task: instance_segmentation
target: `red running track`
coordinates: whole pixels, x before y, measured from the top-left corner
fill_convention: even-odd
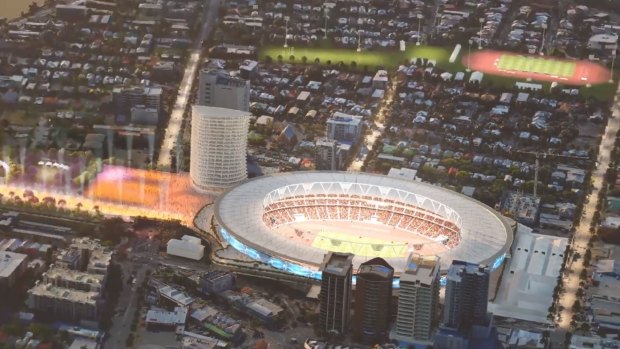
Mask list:
[[[473,52],[470,56],[465,55],[462,60],[463,64],[473,70],[482,72],[488,74],[523,79],[531,78],[533,80],[555,82],[570,85],[581,85],[606,83],[609,79],[610,75],[610,70],[596,63],[587,60],[571,61],[576,63],[575,69],[572,77],[568,78],[562,77],[556,77],[544,74],[536,73],[523,72],[511,70],[501,70],[497,68],[497,63],[500,57],[505,54],[510,55],[518,55],[517,53],[488,50]],[[561,59],[548,57],[548,59],[561,60]]]

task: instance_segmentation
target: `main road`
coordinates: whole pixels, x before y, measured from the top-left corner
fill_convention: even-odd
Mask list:
[[[586,200],[584,205],[583,216],[575,231],[571,246],[576,253],[580,253],[583,256],[587,248],[590,236],[590,228],[596,208],[600,190],[603,188],[606,173],[612,160],[610,156],[615,144],[616,135],[620,127],[620,85],[612,106],[612,116],[608,121],[599,149],[597,161],[597,165],[592,174],[592,189]],[[565,291],[560,299],[560,303],[564,308],[561,314],[561,318],[558,322],[558,328],[567,331],[571,330],[570,325],[573,315],[572,307],[574,303],[578,298],[576,293],[580,286],[580,274],[584,268],[583,263],[583,257],[576,261],[568,262],[567,271],[564,277],[564,281]]]
[[[200,32],[192,45],[183,78],[179,86],[177,98],[171,113],[170,118],[160,150],[157,164],[159,167],[170,168],[171,164],[171,152],[176,146],[179,141],[180,137],[181,128],[185,111],[189,102],[197,71],[202,61],[202,45],[213,29],[217,19],[221,0],[208,0],[203,13],[204,22]]]

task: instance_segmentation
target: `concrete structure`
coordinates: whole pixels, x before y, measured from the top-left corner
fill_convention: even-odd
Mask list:
[[[200,277],[199,282],[201,288],[203,292],[207,293],[216,294],[232,289],[234,287],[236,280],[235,274],[225,271],[215,270],[208,273]]]
[[[392,285],[394,270],[386,261],[381,258],[374,258],[362,264],[357,273],[355,295],[355,305],[354,328],[355,333],[366,342],[380,342],[387,337],[389,330],[389,324],[391,321]]]
[[[358,118],[350,117],[333,117],[327,120],[327,140],[335,140],[340,142],[344,142],[357,143],[360,139],[362,128],[362,120]]]
[[[348,330],[350,317],[352,297],[352,274],[353,266],[352,262],[353,258],[352,254],[329,252],[325,257],[321,268],[322,272],[321,291],[319,296],[320,302],[320,306],[319,325],[320,329],[326,333],[339,336],[345,335]]]
[[[403,347],[412,346],[425,348],[433,343],[433,338],[437,325],[437,313],[439,302],[439,275],[440,269],[438,257],[427,257],[411,254],[408,259],[407,268],[401,276],[396,323],[390,334],[390,339],[398,342]]]
[[[155,108],[147,108],[144,106],[135,106],[130,109],[131,115],[131,123],[137,125],[148,125],[157,126],[159,119],[159,111]]]
[[[487,307],[490,277],[490,268],[486,266],[454,260],[448,272],[444,308],[443,323],[435,337],[434,349],[496,349],[499,343],[497,332],[493,324],[492,314],[487,313]]]
[[[100,318],[105,302],[103,297],[107,275],[111,261],[112,253],[104,248],[98,241],[85,238],[73,239],[70,248],[60,253],[57,259],[57,265],[51,267],[34,286],[28,292],[27,306],[37,313],[53,313],[55,318],[72,322],[87,321],[97,322]]]
[[[247,179],[246,153],[247,147],[247,138],[249,123],[249,113],[237,110],[216,107],[194,106],[192,112],[191,143],[190,176],[193,184],[196,189],[204,191],[217,187],[227,187]]]
[[[29,308],[39,313],[43,313],[54,314],[55,319],[60,319],[75,322],[82,320],[91,320],[98,321],[101,315],[103,301],[100,297],[100,293],[95,291],[83,291],[59,287],[41,282],[37,282],[35,286],[28,291],[28,297],[27,304]]]
[[[202,244],[201,239],[191,236],[186,235],[179,239],[170,239],[167,244],[167,254],[195,260],[201,260],[204,256],[204,250],[205,248]]]
[[[317,170],[329,170],[334,171],[339,169],[339,162],[337,156],[337,150],[338,142],[334,140],[323,139],[319,139],[316,143],[315,154],[315,165]]]
[[[489,308],[494,315],[541,323],[547,323],[548,309],[553,302],[553,293],[560,271],[568,242],[567,238],[533,233],[531,228],[518,224],[516,239],[512,249],[512,257],[509,264],[505,269],[498,291],[494,300],[489,303]]]
[[[26,260],[28,255],[4,251],[0,251],[0,295],[4,294],[8,289],[14,286],[16,281],[22,274],[25,270],[27,265]]]
[[[163,91],[161,87],[145,87],[140,86],[128,88],[120,87],[113,89],[113,100],[118,112],[129,115],[132,107],[142,106],[159,110],[161,109],[161,100]]]
[[[231,76],[226,71],[208,70],[202,70],[199,76],[198,105],[232,109],[236,110],[249,111],[250,81]]]

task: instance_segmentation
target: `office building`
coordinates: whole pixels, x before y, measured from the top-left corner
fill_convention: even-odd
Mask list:
[[[321,290],[319,295],[320,305],[319,323],[320,329],[327,334],[339,336],[346,334],[349,325],[352,297],[352,262],[354,255],[346,253],[329,252],[325,257],[321,266],[322,273]]]
[[[401,275],[396,323],[390,334],[390,339],[396,341],[403,347],[425,348],[433,343],[434,334],[438,323],[438,308],[440,284],[439,279],[440,266],[438,257],[425,257],[420,255],[412,254],[408,258],[406,270]]]
[[[357,143],[360,139],[362,128],[362,120],[359,118],[346,116],[336,116],[327,120],[327,140],[335,140],[340,142]]]
[[[493,319],[492,314],[487,313],[488,292],[490,276],[490,268],[486,266],[455,260],[448,270],[444,310],[443,323],[435,337],[434,348],[439,349],[491,349],[502,348],[498,340],[497,331],[493,325]]]
[[[443,319],[443,326],[453,328],[469,327],[472,325],[480,325],[488,323],[488,316],[487,309],[490,274],[490,267],[454,260],[448,271]]]
[[[249,111],[250,82],[247,80],[232,76],[225,71],[217,70],[201,70],[199,78],[198,105],[232,109],[236,110]]]
[[[191,144],[190,177],[195,188],[202,191],[206,191],[213,188],[229,187],[247,178],[246,152],[247,148],[247,139],[249,124],[249,113],[242,111],[224,108],[201,106],[194,106],[192,110]]]
[[[355,297],[355,303],[354,330],[357,336],[367,342],[381,342],[387,337],[391,320],[392,288],[394,269],[383,258],[374,258],[362,264],[361,264],[357,274],[356,282]]]
[[[161,100],[163,91],[161,87],[150,87],[138,86],[136,87],[119,87],[113,89],[113,101],[117,112],[127,115],[131,114],[131,108],[139,106],[146,108],[155,109],[158,111],[161,109]]]
[[[19,253],[15,253],[6,251],[0,251],[0,295],[4,294],[7,290],[15,285],[16,281],[24,272],[27,266],[26,259],[27,259],[27,255]]]

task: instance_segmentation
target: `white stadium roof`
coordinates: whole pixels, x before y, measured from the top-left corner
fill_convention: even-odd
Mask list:
[[[320,266],[326,251],[292,241],[268,228],[262,220],[264,205],[282,198],[294,195],[328,193],[370,196],[388,198],[415,205],[436,213],[448,219],[461,228],[461,242],[455,247],[440,254],[442,268],[447,268],[453,259],[463,260],[468,262],[493,265],[509,249],[513,239],[512,229],[504,218],[491,208],[475,200],[447,189],[420,182],[407,181],[386,176],[363,173],[313,171],[277,174],[255,178],[230,189],[219,198],[215,205],[215,217],[222,228],[240,242],[261,252],[303,265]],[[386,258],[398,274],[404,269],[407,255],[400,258]],[[372,257],[355,256],[354,263],[355,268]]]

